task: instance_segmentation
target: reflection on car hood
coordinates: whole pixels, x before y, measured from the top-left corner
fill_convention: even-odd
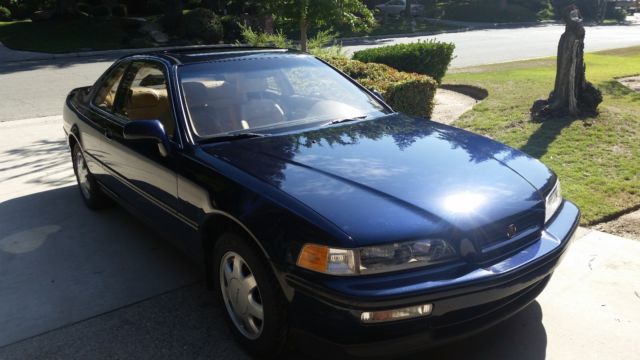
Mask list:
[[[554,181],[555,177],[544,165],[520,152],[492,140],[451,127],[420,119],[396,114],[373,120],[338,125],[305,132],[205,146],[204,150],[269,183],[299,200],[341,228],[359,244],[368,244],[424,236],[434,236],[440,233],[482,231],[490,237],[488,227],[520,219],[528,213],[527,224],[540,222],[544,217],[544,209],[540,190]],[[502,235],[502,227],[496,230]]]

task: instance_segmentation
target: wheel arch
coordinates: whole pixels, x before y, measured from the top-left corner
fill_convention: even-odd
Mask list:
[[[216,243],[223,234],[231,232],[244,237],[251,241],[260,251],[273,270],[273,266],[271,262],[271,258],[269,254],[257,238],[250,229],[237,219],[226,213],[218,212],[209,215],[205,220],[200,227],[200,235],[202,248],[204,252],[204,265],[207,284],[210,288],[213,284],[213,280],[211,277],[212,254]]]
[[[82,145],[80,141],[80,136],[79,132],[78,127],[77,125],[73,125],[73,126],[69,132],[67,140],[70,151],[73,152],[74,147],[77,143],[82,149]]]

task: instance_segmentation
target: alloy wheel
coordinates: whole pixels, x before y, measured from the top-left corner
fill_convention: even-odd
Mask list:
[[[220,265],[220,285],[223,299],[227,310],[234,324],[241,334],[252,340],[256,339],[261,335],[264,324],[264,316],[262,299],[258,285],[252,271],[244,259],[237,253],[229,251],[222,258]]]
[[[90,193],[91,189],[91,185],[89,179],[89,171],[81,151],[77,151],[75,159],[76,165],[76,172],[80,188],[84,197],[88,199],[91,195]]]

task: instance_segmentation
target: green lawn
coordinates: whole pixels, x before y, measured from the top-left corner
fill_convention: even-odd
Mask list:
[[[444,83],[477,85],[489,90],[489,97],[453,124],[489,136],[512,146],[540,159],[554,170],[560,176],[564,196],[578,204],[583,212],[582,224],[597,223],[640,206],[640,95],[617,83],[613,78],[640,74],[640,47],[586,54],[587,78],[603,91],[604,98],[598,117],[579,120],[564,118],[552,119],[540,124],[529,120],[529,109],[536,99],[546,98],[553,87],[555,72],[555,58],[459,69],[445,76]]]
[[[55,53],[60,53],[87,50],[100,50],[117,49],[126,47],[130,39],[129,33],[135,25],[129,20],[114,18],[109,19],[91,18],[82,18],[71,20],[54,20],[39,22],[24,21],[6,22],[0,22],[0,42],[13,49]]]

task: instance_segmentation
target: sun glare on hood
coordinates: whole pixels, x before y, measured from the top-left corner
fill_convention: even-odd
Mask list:
[[[447,196],[444,200],[444,206],[446,210],[452,213],[465,214],[469,214],[474,212],[484,203],[486,199],[484,195],[475,193],[467,192],[463,192]]]

